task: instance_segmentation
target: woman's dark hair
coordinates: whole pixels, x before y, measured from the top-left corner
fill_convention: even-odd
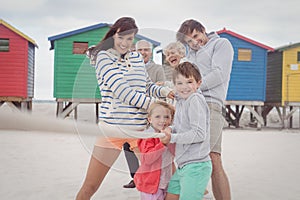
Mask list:
[[[109,30],[104,37],[96,46],[89,48],[87,53],[90,57],[92,59],[96,60],[96,57],[99,51],[100,52],[102,50],[106,50],[112,48],[114,44],[113,34],[114,36],[117,32],[120,35],[127,35],[132,33],[136,34],[138,31],[138,29],[134,19],[130,17],[123,17],[121,18],[120,18],[111,26]]]
[[[199,22],[195,20],[191,19],[184,21],[181,25],[178,31],[177,32],[176,36],[177,40],[183,43],[183,44],[187,43],[183,40],[185,39],[185,35],[190,34],[195,30],[196,30],[203,33],[205,32],[205,27]]]

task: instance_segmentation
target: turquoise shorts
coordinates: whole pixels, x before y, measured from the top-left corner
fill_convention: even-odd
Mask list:
[[[168,188],[168,193],[179,195],[179,199],[182,200],[197,200],[202,199],[203,195],[211,176],[212,170],[212,166],[211,161],[206,161],[208,162],[200,162],[188,164],[179,169],[176,170],[169,183]]]

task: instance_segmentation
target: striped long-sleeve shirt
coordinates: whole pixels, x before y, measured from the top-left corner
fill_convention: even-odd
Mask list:
[[[164,97],[171,91],[168,88],[156,86],[150,79],[146,71],[142,56],[136,52],[132,52],[125,54],[124,58],[121,58],[119,53],[113,49],[110,49],[106,51],[100,51],[97,56],[96,65],[96,75],[102,98],[102,103],[100,109],[100,113],[99,120],[109,124],[127,126],[133,127],[140,130],[146,127],[147,114],[147,110],[151,103],[155,102],[155,97]]]

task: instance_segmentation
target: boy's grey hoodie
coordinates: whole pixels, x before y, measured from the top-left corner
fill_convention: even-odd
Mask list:
[[[170,143],[176,143],[175,158],[179,168],[181,168],[185,165],[190,163],[210,161],[209,155],[210,151],[210,122],[209,109],[206,102],[204,97],[200,91],[195,92],[197,93],[192,94],[189,98],[185,99],[178,99],[176,105],[176,110],[174,120],[174,125],[172,128],[172,132],[171,139]]]
[[[227,92],[230,76],[231,71],[234,52],[231,43],[225,38],[221,38],[214,32],[208,34],[209,41],[197,51],[189,49],[188,52],[187,59],[191,62],[195,64],[199,67],[202,77],[202,83],[200,88],[205,98],[208,103],[216,103],[222,106],[226,98]]]

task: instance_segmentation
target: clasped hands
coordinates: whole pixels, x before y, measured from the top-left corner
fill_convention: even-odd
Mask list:
[[[160,138],[160,141],[165,145],[169,144],[170,142],[171,137],[171,133],[172,129],[169,127],[165,128],[167,129],[161,130],[161,133],[163,133],[166,135],[164,137]]]

